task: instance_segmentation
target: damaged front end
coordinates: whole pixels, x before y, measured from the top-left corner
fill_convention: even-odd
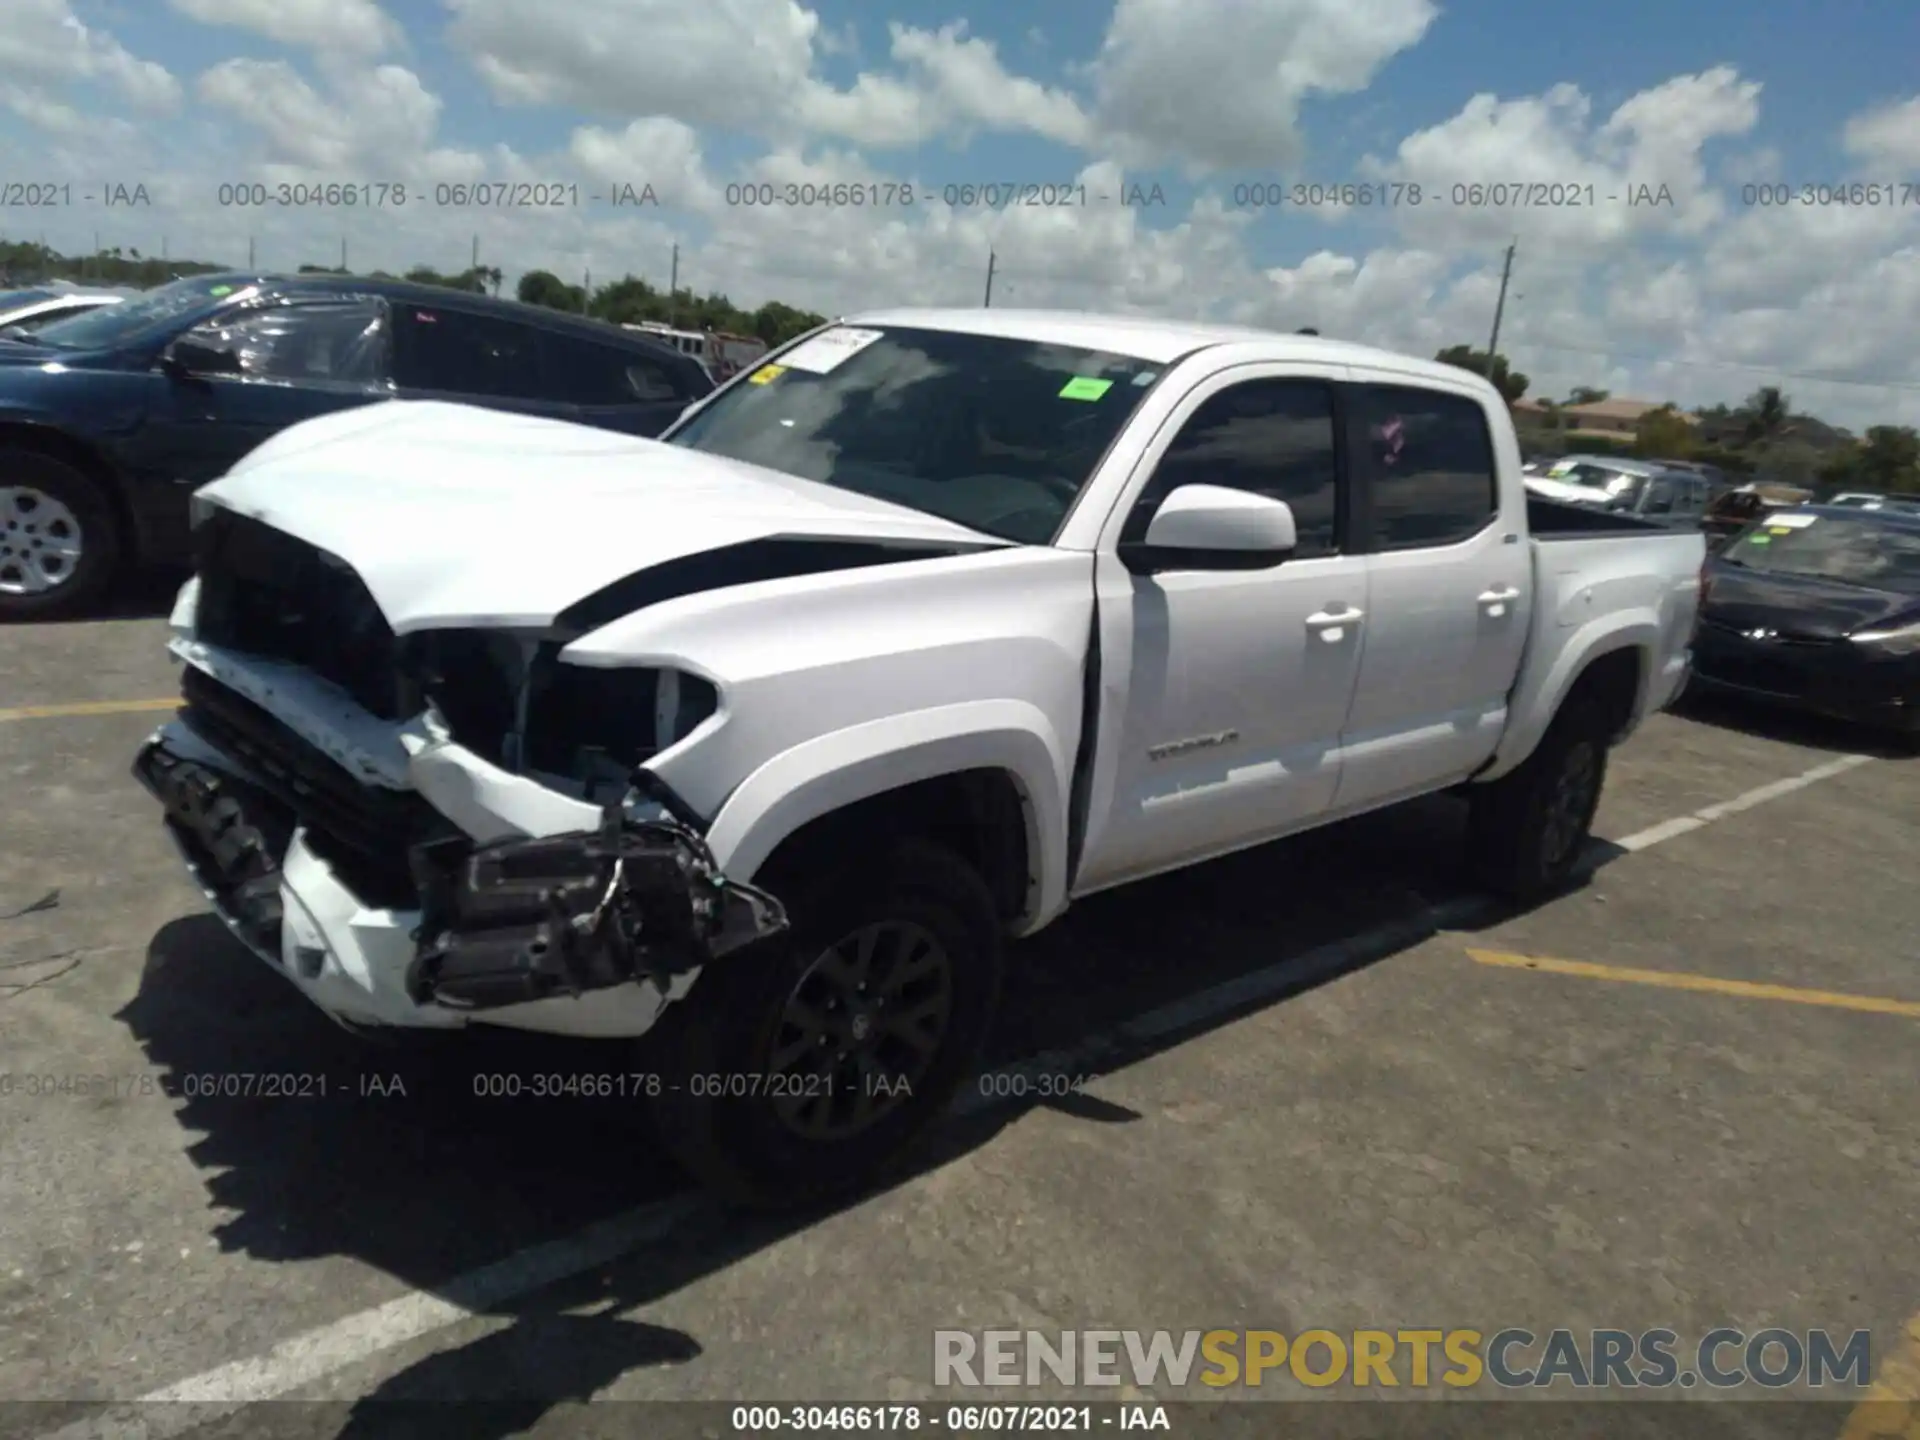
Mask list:
[[[597,827],[547,835],[474,840],[415,794],[361,784],[326,756],[293,742],[282,726],[238,697],[226,697],[224,720],[245,719],[245,736],[191,702],[140,751],[133,774],[164,806],[166,824],[191,871],[229,928],[251,949],[307,988],[323,1006],[369,1022],[409,1023],[375,1005],[329,1005],[330,967],[378,991],[384,977],[365,974],[381,956],[391,961],[391,987],[412,1007],[479,1013],[650,982],[664,998],[705,963],[786,929],[787,917],[777,898],[721,874],[701,833],[660,800],[658,778],[641,771],[620,802],[603,807]],[[404,860],[410,881],[375,863],[374,849]],[[320,889],[352,900],[332,908],[332,924],[315,921],[326,907]],[[204,678],[190,676],[189,694],[208,692]],[[369,946],[372,931],[391,943]]]
[[[636,820],[610,805],[598,831],[484,844],[449,839],[417,846],[410,854],[422,899],[418,954],[407,974],[407,990],[416,1003],[479,1011],[650,979],[666,994],[675,979],[720,956],[787,928],[785,910],[772,895],[720,875],[702,838],[676,819]]]

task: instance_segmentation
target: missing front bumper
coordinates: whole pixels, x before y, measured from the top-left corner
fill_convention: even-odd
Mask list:
[[[673,982],[716,958],[786,929],[785,909],[770,894],[722,876],[698,832],[675,819],[636,819],[620,805],[606,810],[599,829],[479,844],[461,835],[416,844],[407,852],[421,911],[403,984],[412,1004],[466,1012],[491,1010],[651,981],[665,995]],[[301,825],[297,798],[215,766],[213,754],[181,754],[159,736],[143,747],[133,766],[135,777],[163,804],[168,825],[193,872],[229,924],[253,950],[299,973],[299,956],[282,961],[286,898],[282,867]]]
[[[423,902],[419,953],[407,977],[414,1001],[466,1010],[494,1008],[650,979],[665,993],[677,976],[788,927],[784,909],[772,895],[721,876],[700,836],[675,820],[633,820],[613,806],[599,831],[473,845],[459,840],[418,846],[411,855]]]

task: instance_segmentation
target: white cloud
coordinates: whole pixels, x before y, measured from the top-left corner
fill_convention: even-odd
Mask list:
[[[1513,237],[1551,247],[1603,250],[1652,235],[1700,235],[1722,219],[1726,208],[1720,192],[1708,183],[1703,150],[1711,141],[1747,134],[1757,122],[1760,87],[1726,66],[1679,77],[1628,98],[1599,126],[1592,125],[1592,102],[1578,86],[1562,83],[1540,94],[1505,101],[1490,93],[1476,94],[1452,119],[1404,138],[1390,162],[1369,157],[1363,168],[1370,175],[1420,188],[1420,204],[1402,203],[1394,214],[1405,232],[1427,244],[1483,245]]]
[[[4,22],[0,22],[0,81],[8,82],[18,101],[10,101],[10,109],[39,108],[54,116],[65,106],[48,95],[49,87],[96,82],[113,90],[138,109],[160,113],[172,110],[181,99],[181,86],[163,65],[135,57],[110,35],[87,27],[73,13],[68,0],[6,0]]]
[[[1909,172],[1920,168],[1920,94],[1901,102],[1891,103],[1851,119],[1843,132],[1843,143],[1847,152],[1870,165],[1889,166]]]
[[[1233,0],[1119,0],[1098,58],[1091,69],[1098,97],[1097,116],[1102,140],[1134,164],[1170,160],[1196,168],[1237,167],[1286,172],[1299,164],[1306,152],[1299,128],[1299,105],[1309,96],[1346,94],[1364,90],[1389,58],[1418,43],[1439,12],[1431,0],[1268,0],[1256,6]]]
[[[592,24],[557,23],[549,8],[516,0],[444,0],[452,14],[448,37],[465,51],[496,98],[519,105],[565,104],[592,112],[622,116],[665,115],[698,125],[755,127],[778,120],[808,87],[819,17],[790,0],[610,0],[597,6]]]
[[[901,302],[978,304],[991,250],[997,304],[1074,306],[1303,326],[1419,354],[1487,339],[1506,241],[1521,236],[1500,346],[1549,395],[1583,383],[1692,405],[1780,382],[1799,402],[1842,424],[1920,419],[1920,393],[1809,381],[1800,375],[1920,383],[1909,325],[1920,308],[1920,252],[1910,207],[1743,207],[1739,181],[1782,175],[1766,145],[1800,139],[1760,127],[1761,91],[1728,67],[1674,77],[1605,111],[1579,87],[1467,98],[1454,116],[1383,147],[1373,173],[1419,180],[1433,196],[1458,184],[1541,183],[1669,186],[1673,205],[1629,209],[1623,200],[1569,210],[1424,205],[1372,233],[1305,227],[1224,205],[1224,190],[1203,188],[1186,207],[950,208],[924,198],[946,178],[1053,179],[1054,175],[956,175],[942,143],[995,129],[1042,136],[1081,154],[1071,165],[1092,194],[1118,195],[1149,155],[1195,170],[1250,162],[1271,175],[1305,156],[1299,115],[1312,96],[1360,89],[1433,21],[1427,0],[1278,0],[1226,7],[1223,0],[1119,0],[1103,46],[1067,89],[1021,75],[1008,57],[1024,48],[955,23],[889,26],[889,51],[837,86],[821,78],[823,56],[851,71],[851,35],[828,37],[814,13],[788,0],[599,0],[594,26],[561,26],[530,0],[446,0],[450,35],[498,100],[551,108],[568,133],[549,153],[520,154],[481,129],[447,137],[443,102],[412,68],[375,62],[408,42],[378,26],[334,43],[306,29],[304,0],[175,0],[295,47],[284,59],[212,57],[181,120],[137,127],[119,113],[166,91],[108,34],[77,28],[61,0],[0,0],[0,125],[33,124],[45,138],[41,159],[66,173],[164,176],[154,211],[47,215],[49,240],[70,251],[100,242],[239,263],[252,239],[265,266],[335,261],[344,237],[357,267],[466,266],[477,234],[482,262],[606,281],[631,271],[663,285],[677,244],[682,284],[754,305],[771,298],[830,314]],[[579,181],[580,205],[514,210],[425,203],[384,211],[222,211],[209,202],[220,180],[406,180],[417,197],[446,180]],[[727,186],[913,185],[914,205],[730,207]],[[1840,135],[1864,178],[1898,173],[1916,104],[1904,101],[1860,114]],[[583,198],[615,186],[651,187],[659,205],[622,210]],[[754,157],[736,163],[741,133],[765,137]]]
[[[360,54],[375,54],[398,43],[404,33],[374,0],[168,0],[174,10],[195,22],[243,29],[283,44]]]

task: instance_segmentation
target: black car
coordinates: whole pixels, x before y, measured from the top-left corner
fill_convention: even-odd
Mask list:
[[[455,401],[558,418],[651,438],[715,386],[697,362],[654,340],[613,325],[511,301],[399,281],[333,276],[195,276],[45,327],[26,340],[0,339],[0,619],[65,615],[84,610],[126,566],[189,562],[189,496],[270,436],[296,422],[349,407],[398,398]]]
[[[1693,651],[1693,679],[1704,692],[1717,690],[1862,722],[1920,740],[1920,518],[1843,507],[1801,506],[1770,513],[1743,531],[1709,562],[1706,591]]]

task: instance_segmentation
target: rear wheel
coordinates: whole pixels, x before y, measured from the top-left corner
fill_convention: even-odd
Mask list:
[[[1598,707],[1575,700],[1558,715],[1530,757],[1508,775],[1473,790],[1468,849],[1476,880],[1501,897],[1524,905],[1566,887],[1586,846],[1604,784],[1608,758],[1609,727]]]
[[[118,520],[104,491],[92,478],[58,459],[34,451],[0,448],[0,620],[65,618],[83,613],[100,600],[114,579],[121,548]]]
[[[661,1141],[698,1180],[725,1199],[754,1208],[784,1208],[851,1191],[870,1183],[924,1135],[968,1076],[997,1006],[1003,965],[1000,927],[990,893],[978,875],[954,853],[929,843],[908,840],[866,865],[844,864],[833,876],[783,886],[769,879],[794,921],[789,937],[712,963],[646,1042],[667,1082],[652,1107]]]

